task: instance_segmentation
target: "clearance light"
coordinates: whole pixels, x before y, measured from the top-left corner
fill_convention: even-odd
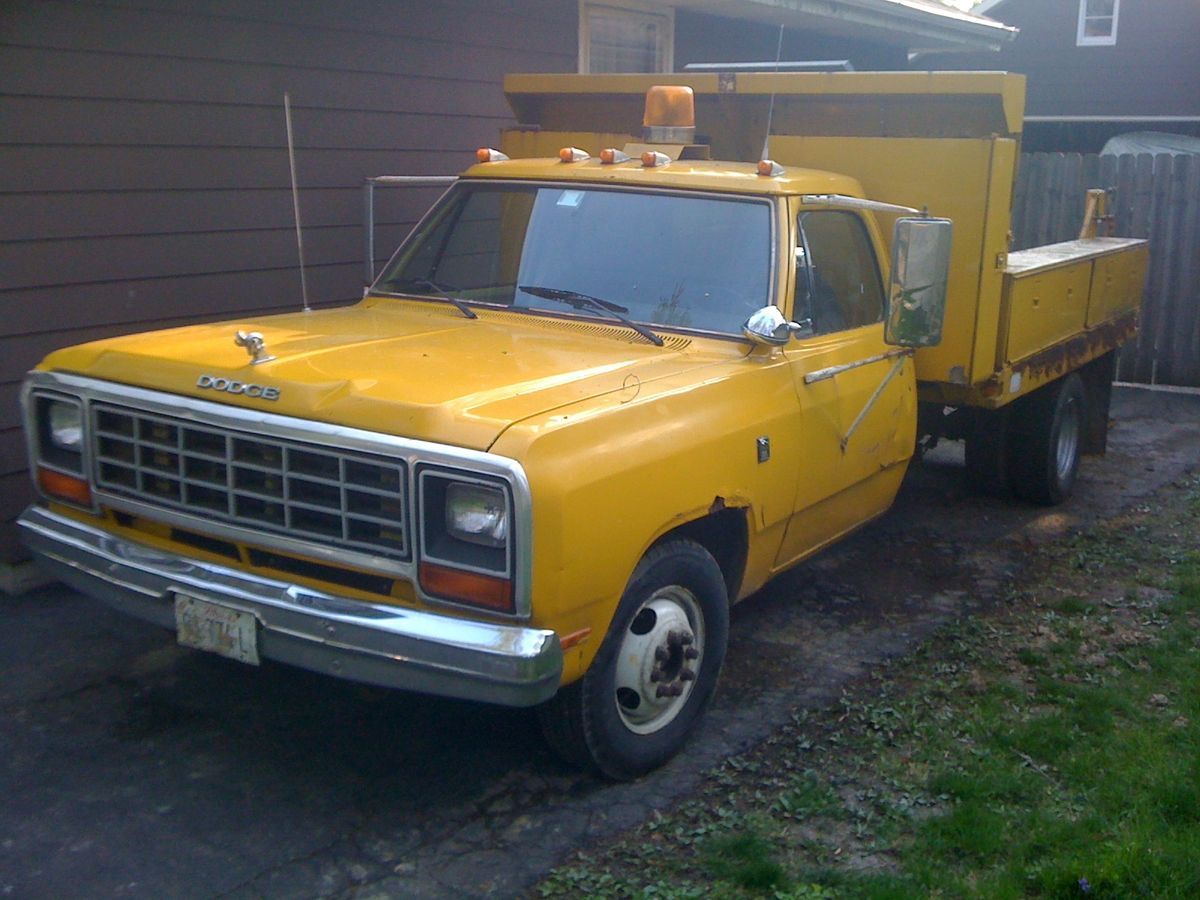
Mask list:
[[[464,603],[506,613],[513,613],[514,605],[512,583],[507,579],[460,570],[425,562],[420,565],[420,582],[426,592],[440,598]]]
[[[659,167],[664,166],[671,162],[671,158],[667,155],[661,152],[648,150],[643,153],[641,157],[641,162],[644,167]]]
[[[476,150],[476,158],[479,163],[505,161],[509,159],[507,155],[495,149],[483,147]]]
[[[763,159],[758,162],[757,167],[757,171],[760,176],[769,177],[778,176],[784,174],[784,168],[773,160],[767,159]]]
[[[589,159],[590,155],[584,150],[574,147],[562,147],[558,154],[561,162],[567,163],[580,162]]]
[[[695,128],[694,95],[693,88],[686,86],[668,86],[659,85],[650,87],[646,96],[643,126],[648,127]]]
[[[605,165],[618,164],[626,162],[630,160],[630,156],[619,149],[613,148],[604,148],[600,154],[600,162]]]
[[[37,473],[38,485],[45,494],[72,502],[78,505],[88,507],[92,507],[92,497],[89,483],[82,478],[39,467]]]

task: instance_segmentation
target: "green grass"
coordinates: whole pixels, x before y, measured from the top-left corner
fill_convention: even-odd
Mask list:
[[[1200,897],[1200,558],[1193,540],[1200,524],[1200,483],[1193,481],[1170,509],[1116,522],[1044,550],[1043,564],[1005,614],[963,621],[947,629],[911,658],[894,664],[878,683],[854,690],[826,714],[802,715],[759,750],[724,763],[698,797],[586,860],[556,871],[540,888],[545,896],[710,897],[1036,897],[1053,898]]]

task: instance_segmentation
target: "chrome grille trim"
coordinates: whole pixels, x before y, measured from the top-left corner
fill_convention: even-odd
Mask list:
[[[248,432],[216,428],[122,405],[97,402],[90,407],[94,482],[100,490],[147,504],[207,515],[230,525],[278,532],[303,540],[334,541],[343,546],[401,560],[410,559],[408,530],[405,463],[307,443],[265,437]]]
[[[421,462],[502,480],[510,487],[514,506],[512,573],[514,584],[515,612],[511,615],[495,614],[511,620],[527,620],[531,617],[532,549],[532,501],[530,484],[523,467],[515,460],[488,452],[408,438],[265,411],[252,405],[235,406],[60,372],[37,370],[29,373],[20,393],[33,474],[38,463],[35,443],[28,439],[34,425],[34,398],[45,393],[69,394],[84,401],[86,423],[91,421],[90,406],[101,403],[124,406],[216,429],[229,429],[353,453],[379,454],[406,463],[408,515],[413,526],[414,473]],[[275,550],[334,565],[347,566],[404,578],[412,584],[418,598],[432,605],[462,609],[477,615],[480,609],[425,595],[416,576],[417,560],[396,560],[323,541],[301,540],[279,533],[241,527],[157,504],[153,505],[106,491],[93,484],[95,511],[103,507],[183,528],[205,535]],[[85,441],[85,466],[92,472],[89,449],[94,442],[90,436]]]

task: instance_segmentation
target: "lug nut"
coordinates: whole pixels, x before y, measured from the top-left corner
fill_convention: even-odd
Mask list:
[[[670,656],[668,649],[660,645],[661,646],[656,647],[654,652],[655,658],[658,662],[665,662],[669,660]]]
[[[660,668],[656,667],[650,672],[650,681],[653,683],[659,682],[664,680],[665,676],[664,672]]]
[[[686,646],[691,645],[694,641],[694,637],[692,633],[686,631],[681,633],[680,638],[680,643]]]
[[[679,679],[684,682],[693,681],[696,679],[696,673],[689,669],[682,669],[679,673]]]
[[[698,658],[700,654],[698,649],[694,647],[687,647],[684,651],[684,658],[690,660],[694,660]]]

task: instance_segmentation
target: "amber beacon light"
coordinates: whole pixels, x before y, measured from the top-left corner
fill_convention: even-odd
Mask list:
[[[651,87],[646,95],[643,123],[643,139],[650,142],[680,143],[691,144],[694,138],[695,126],[694,93],[691,87],[680,85],[657,85]]]

